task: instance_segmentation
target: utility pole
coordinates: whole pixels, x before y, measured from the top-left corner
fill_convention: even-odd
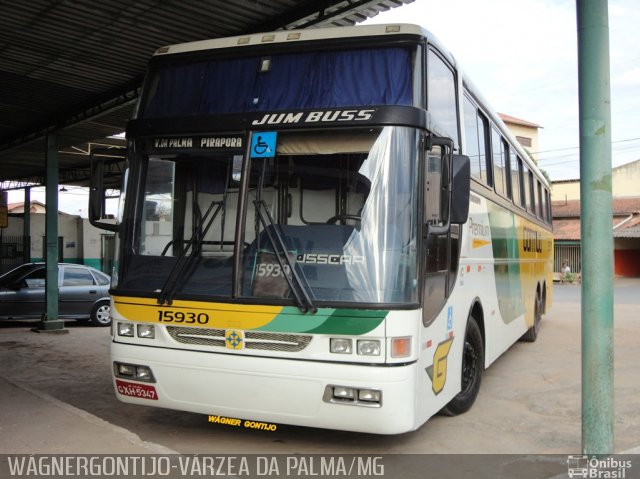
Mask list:
[[[577,15],[580,125],[580,173],[582,268],[583,281],[582,286],[582,449],[584,454],[609,454],[614,452],[613,313],[613,261],[611,132],[608,0],[576,0]]]

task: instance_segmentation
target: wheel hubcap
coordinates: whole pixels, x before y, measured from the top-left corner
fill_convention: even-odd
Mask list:
[[[98,308],[96,312],[96,319],[101,323],[106,323],[110,321],[110,306],[106,305]]]

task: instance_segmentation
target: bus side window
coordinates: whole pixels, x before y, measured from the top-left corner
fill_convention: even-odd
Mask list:
[[[506,141],[502,137],[502,143],[504,163],[505,167],[504,174],[506,193],[507,198],[512,199],[513,197],[512,174],[511,176],[512,167],[511,162],[510,149]]]
[[[530,176],[528,167],[523,163],[525,162],[520,161],[521,169],[521,183],[523,187],[522,192],[522,206],[528,210],[528,211],[532,211],[531,198]]]
[[[504,196],[506,191],[504,177],[505,167],[502,146],[502,141],[500,133],[494,128],[492,128],[492,153],[493,161],[494,183],[496,193]]]
[[[473,103],[465,96],[464,101],[465,154],[470,157],[471,165],[471,175],[487,185],[491,186],[490,175],[487,168],[487,137],[488,123],[485,117],[481,114]]]
[[[516,206],[521,206],[521,193],[520,172],[520,168],[521,160],[517,156],[517,155],[514,151],[511,156],[512,159],[511,164],[511,179],[512,195],[513,201]]]
[[[536,215],[536,208],[535,191],[535,187],[534,176],[533,172],[529,170],[528,179],[529,188],[530,194],[530,202],[528,210],[534,215]]]
[[[470,158],[471,164],[471,175],[479,179],[481,175],[480,156],[480,151],[478,141],[478,132],[477,115],[475,107],[465,95],[464,100],[464,124],[465,138],[464,153]]]
[[[539,218],[544,220],[545,217],[544,212],[545,207],[544,206],[544,199],[542,193],[542,186],[541,182],[537,179],[537,188],[538,196],[537,194],[538,206],[538,216]]]
[[[481,179],[487,186],[492,187],[493,185],[493,176],[491,171],[491,167],[490,157],[488,153],[489,139],[489,130],[488,121],[484,115],[480,112],[478,113],[479,135],[480,155],[482,172],[481,173]]]
[[[515,179],[514,184],[517,184],[518,194],[518,200],[516,204],[522,208],[526,208],[526,193],[524,183],[524,172],[523,170],[524,166],[521,158],[516,156],[516,170],[514,173]],[[515,200],[515,194],[514,197]]]
[[[457,114],[456,89],[454,72],[433,50],[429,49],[427,56],[427,108],[436,121],[445,131],[439,133],[452,139],[457,147],[459,140]]]
[[[545,189],[546,209],[546,221],[548,224],[552,224],[552,217],[551,208],[550,195],[549,190]]]

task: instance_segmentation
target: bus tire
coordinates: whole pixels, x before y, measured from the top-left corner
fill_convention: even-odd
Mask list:
[[[534,323],[531,328],[529,328],[521,338],[522,341],[527,342],[535,342],[538,337],[543,308],[542,298],[541,298],[540,294],[536,294],[534,305]]]
[[[446,416],[455,416],[467,412],[473,405],[479,392],[484,365],[484,348],[481,331],[474,316],[470,316],[466,328],[463,352],[461,379],[462,384],[461,391],[439,412]]]

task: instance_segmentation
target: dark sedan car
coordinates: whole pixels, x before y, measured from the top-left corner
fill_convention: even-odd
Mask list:
[[[66,263],[58,265],[59,309],[59,317],[67,319],[89,320],[94,326],[106,326],[111,325],[109,288],[110,282],[110,277],[91,267],[75,264]],[[40,318],[46,309],[45,296],[45,282],[46,272],[44,263],[29,263],[20,266],[0,276],[0,319],[23,319]]]

